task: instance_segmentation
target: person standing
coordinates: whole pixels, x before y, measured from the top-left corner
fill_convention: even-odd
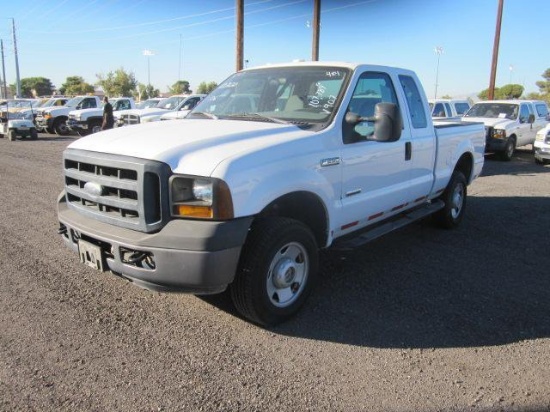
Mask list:
[[[101,131],[102,130],[112,129],[114,125],[113,107],[112,106],[109,102],[107,96],[104,96],[103,100],[104,104],[103,109],[103,118]]]

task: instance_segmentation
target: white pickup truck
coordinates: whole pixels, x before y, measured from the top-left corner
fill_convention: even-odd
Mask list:
[[[176,122],[159,122],[110,130],[75,141],[64,152],[64,189],[58,200],[59,232],[68,247],[79,254],[82,262],[98,270],[109,270],[145,288],[205,294],[222,292],[228,287],[237,310],[250,321],[262,325],[272,325],[291,317],[302,305],[316,282],[319,249],[332,246],[355,247],[431,213],[439,224],[449,229],[459,224],[465,214],[467,187],[483,170],[485,136],[483,124],[446,123],[434,127],[426,97],[416,75],[409,70],[373,65],[311,62],[246,69],[231,76],[196,106],[186,119]]]
[[[100,131],[101,129],[103,118],[103,104],[98,108],[94,108],[70,111],[68,115],[67,126],[70,130],[74,131],[81,136],[83,136]],[[124,110],[130,110],[136,108],[133,98],[129,97],[119,97],[117,98],[111,98],[109,101],[113,108],[114,113]]]
[[[51,134],[55,133],[62,136],[68,135],[71,132],[66,123],[70,112],[76,110],[80,110],[101,107],[101,99],[97,96],[77,96],[71,99],[63,106],[50,107],[40,111],[39,112],[35,120],[36,125],[38,129],[46,131]]]
[[[547,116],[548,112],[545,102],[525,100],[494,100],[475,103],[461,120],[465,122],[484,122],[486,130],[486,152],[495,153],[503,160],[510,161],[517,147],[525,146],[534,143],[537,132],[543,128],[548,122]]]
[[[452,99],[428,99],[431,110],[433,120],[442,119],[458,119],[462,116],[469,110],[471,106],[468,100]]]

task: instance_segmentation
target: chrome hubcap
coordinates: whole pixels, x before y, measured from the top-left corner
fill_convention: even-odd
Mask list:
[[[300,243],[292,242],[283,246],[275,255],[270,265],[266,283],[268,297],[273,305],[283,308],[293,304],[301,294],[305,286],[309,269],[309,265],[308,256],[305,248]]]
[[[464,200],[464,188],[462,184],[456,186],[453,192],[451,214],[454,220],[455,219],[460,215],[463,206]]]

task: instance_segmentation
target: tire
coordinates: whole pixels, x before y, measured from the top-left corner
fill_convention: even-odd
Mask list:
[[[234,282],[230,286],[230,293],[233,303],[240,314],[252,322],[264,326],[273,326],[286,320],[295,314],[305,302],[316,282],[318,267],[318,247],[314,236],[310,229],[299,221],[286,218],[273,217],[260,219],[253,224],[242,251],[238,269]]]
[[[515,139],[511,138],[507,141],[504,151],[498,153],[501,160],[508,161],[512,160],[513,155],[515,150]]]
[[[33,128],[30,132],[30,136],[31,140],[37,140],[38,136],[38,134],[37,130]]]
[[[8,137],[10,141],[15,141],[17,136],[15,130],[9,130],[8,133]]]
[[[463,219],[467,201],[467,183],[464,175],[460,170],[455,170],[447,187],[440,198],[444,202],[445,206],[439,211],[434,214],[435,221],[441,228],[450,229],[457,227]]]
[[[65,120],[57,119],[54,123],[53,129],[54,128],[56,134],[60,136],[64,136],[69,135],[70,131],[67,126]]]
[[[92,122],[89,126],[90,133],[96,133],[102,130],[102,123],[101,121],[99,122]]]

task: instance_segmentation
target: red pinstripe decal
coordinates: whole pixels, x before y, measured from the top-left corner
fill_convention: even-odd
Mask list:
[[[391,211],[395,211],[403,208],[407,205],[409,204],[407,203],[404,204],[396,206],[395,207],[391,209]]]
[[[381,212],[378,212],[380,213],[377,213],[373,215],[368,217],[368,221],[373,220],[383,215],[385,213]]]
[[[426,197],[428,196],[424,196],[419,198],[418,198],[414,200],[415,203],[418,202],[422,201],[428,198]]]
[[[357,225],[360,222],[356,221],[354,222],[353,222],[346,224],[342,226],[341,225],[341,230],[344,230]]]

